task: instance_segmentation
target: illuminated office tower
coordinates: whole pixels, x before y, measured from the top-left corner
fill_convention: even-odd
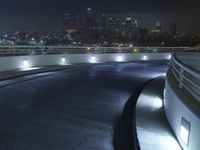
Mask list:
[[[160,36],[162,31],[161,28],[162,30],[161,25],[162,24],[158,21],[156,21],[155,27],[153,31],[153,35],[156,36]]]
[[[107,18],[105,14],[102,14],[101,21],[101,25],[102,31],[106,31],[107,29]]]
[[[72,40],[74,35],[75,35],[76,31],[76,16],[72,14],[64,14],[63,25],[64,32],[65,34],[65,38],[69,40]]]
[[[85,22],[85,26],[86,30],[90,31],[94,30],[94,25],[95,21],[93,13],[92,8],[87,8]]]
[[[171,23],[170,26],[170,32],[171,36],[172,36],[176,35],[177,29],[176,23]]]
[[[109,18],[108,21],[108,32],[109,32],[115,36],[117,36],[119,34],[120,24],[119,18]]]
[[[76,22],[76,16],[72,14],[64,14],[63,26],[65,31],[68,30],[75,30]]]

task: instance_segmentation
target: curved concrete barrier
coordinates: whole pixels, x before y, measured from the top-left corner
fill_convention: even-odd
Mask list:
[[[169,60],[170,58],[170,53],[119,53],[111,53],[113,54],[108,53],[110,54],[62,54],[42,55],[34,55],[18,56],[0,57],[0,71],[4,71],[20,69],[32,67],[38,67],[53,65],[63,65],[79,63],[93,63],[114,62],[127,62],[137,60],[145,60],[143,61],[150,60]]]
[[[178,58],[175,54],[172,59],[171,67],[168,71],[166,79],[164,94],[164,102],[165,112],[168,120],[179,142],[184,150],[199,150],[200,145],[199,141],[200,137],[200,129],[199,131],[200,123],[200,96],[199,98],[200,90],[199,82],[200,80],[200,73],[196,71],[190,66],[187,65],[186,62],[193,62],[189,60],[187,61],[185,60],[186,56],[184,58],[184,64],[180,59],[181,57]],[[193,55],[196,56],[195,52]]]
[[[158,77],[153,80],[146,85],[142,91],[138,99],[136,107],[136,125],[137,135],[139,143],[141,150],[154,150],[152,149],[161,150],[181,150],[181,148],[174,135],[168,123],[164,112],[163,101],[163,91],[164,87],[165,79],[164,77]]]

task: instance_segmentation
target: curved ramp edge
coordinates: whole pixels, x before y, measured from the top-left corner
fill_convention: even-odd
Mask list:
[[[138,99],[136,106],[136,127],[137,135],[139,143],[141,150],[154,150],[155,148],[158,150],[180,150],[182,149],[179,144],[169,124],[165,115],[165,113],[163,105],[163,93],[164,89],[165,79],[164,77],[158,77],[147,84],[147,85],[142,91]]]

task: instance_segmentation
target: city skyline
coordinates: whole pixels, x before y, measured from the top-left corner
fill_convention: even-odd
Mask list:
[[[31,32],[24,32],[20,30],[13,32],[0,32],[0,41],[1,45],[62,45],[85,46],[110,46],[112,47],[135,46],[194,46],[199,45],[200,41],[200,34],[187,34],[177,29],[177,22],[171,22],[166,26],[170,29],[166,30],[162,22],[158,20],[149,20],[154,26],[150,28],[146,27],[139,21],[137,17],[131,17],[131,15],[125,16],[115,16],[104,14],[96,14],[92,8],[88,8],[85,10],[85,14],[67,13],[63,14],[62,19],[62,24],[60,29],[55,27],[51,30],[47,30]],[[36,29],[39,27],[33,23]]]
[[[189,12],[181,15],[176,15],[172,13],[163,13],[159,14],[153,13],[148,14],[142,13],[138,13],[116,14],[107,14],[107,16],[120,18],[121,20],[125,20],[126,17],[131,17],[137,19],[138,21],[142,26],[151,30],[153,29],[156,21],[160,21],[162,25],[163,29],[163,30],[168,31],[170,30],[170,24],[174,22],[177,23],[177,28],[179,32],[190,33],[200,33],[200,28],[199,30],[200,23],[198,20],[198,15],[192,15],[194,14]],[[0,20],[2,20],[0,23],[0,30],[1,32],[6,31],[27,31],[48,30],[62,30],[63,20],[63,14],[59,15],[61,16],[30,16],[0,16]],[[97,14],[95,11],[94,12],[99,18],[102,13]],[[74,13],[71,14],[84,15],[86,15],[84,13],[80,14]],[[197,20],[193,22],[191,21],[196,19]],[[65,13],[71,13],[66,11]]]
[[[142,0],[138,1],[134,0],[122,0],[124,1],[117,0],[113,0],[105,1],[107,0],[95,1],[87,0],[83,1],[77,0],[61,0],[53,1],[41,0],[43,1],[35,0],[31,0],[27,1],[23,0],[13,1],[15,0],[10,0],[4,1],[0,0],[1,1],[0,12],[0,31],[7,31],[26,30],[47,29],[61,28],[62,24],[62,15],[65,13],[73,13],[79,15],[84,15],[86,8],[91,7],[94,11],[95,15],[99,15],[104,13],[110,16],[116,16],[120,18],[131,17],[136,18],[145,27],[149,28],[149,29],[153,28],[155,22],[158,20],[162,23],[164,29],[168,29],[171,22],[176,22],[178,29],[182,32],[200,32],[199,25],[200,27],[199,15],[200,17],[200,11],[198,7],[200,2],[193,0],[189,1],[181,0],[183,1],[178,0],[175,2],[171,0],[166,1],[162,1],[156,0],[154,2]]]

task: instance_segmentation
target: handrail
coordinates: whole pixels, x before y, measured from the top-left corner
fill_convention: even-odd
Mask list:
[[[173,54],[172,61],[176,63],[177,65],[178,63],[178,67],[179,66],[184,69],[184,70],[188,72],[192,72],[192,74],[198,78],[200,78],[200,72],[197,71],[188,66],[182,62],[177,58],[176,54]]]
[[[198,80],[200,81],[200,72],[199,72],[194,69],[193,69],[182,62],[177,58],[176,54],[173,54],[172,59],[171,58],[172,63],[171,68],[172,68],[172,72],[176,80],[178,81],[179,85],[178,87],[181,89],[183,88],[198,101],[200,102],[200,84],[199,86],[196,82],[197,79]],[[189,74],[190,76],[191,77],[187,77],[186,74]],[[179,68],[179,69],[176,67],[177,65]],[[195,79],[193,78],[196,78],[196,80]]]
[[[182,47],[81,47],[63,46],[0,46],[0,56],[6,56],[25,55],[38,55],[57,54],[85,54],[89,53],[93,54],[106,53],[165,53],[181,51],[196,51],[196,48]]]
[[[191,49],[191,47],[105,47],[91,46],[64,46],[60,45],[56,46],[49,46],[35,45],[36,46],[30,45],[15,45],[9,46],[11,45],[6,46],[8,45],[0,45],[0,47],[57,47],[72,48],[89,48],[87,47],[92,48],[143,48],[147,49],[148,48],[152,49],[159,48],[159,49],[161,48],[165,48],[174,49],[172,48],[179,49],[183,49],[187,48]],[[192,49],[196,49],[195,47]]]

